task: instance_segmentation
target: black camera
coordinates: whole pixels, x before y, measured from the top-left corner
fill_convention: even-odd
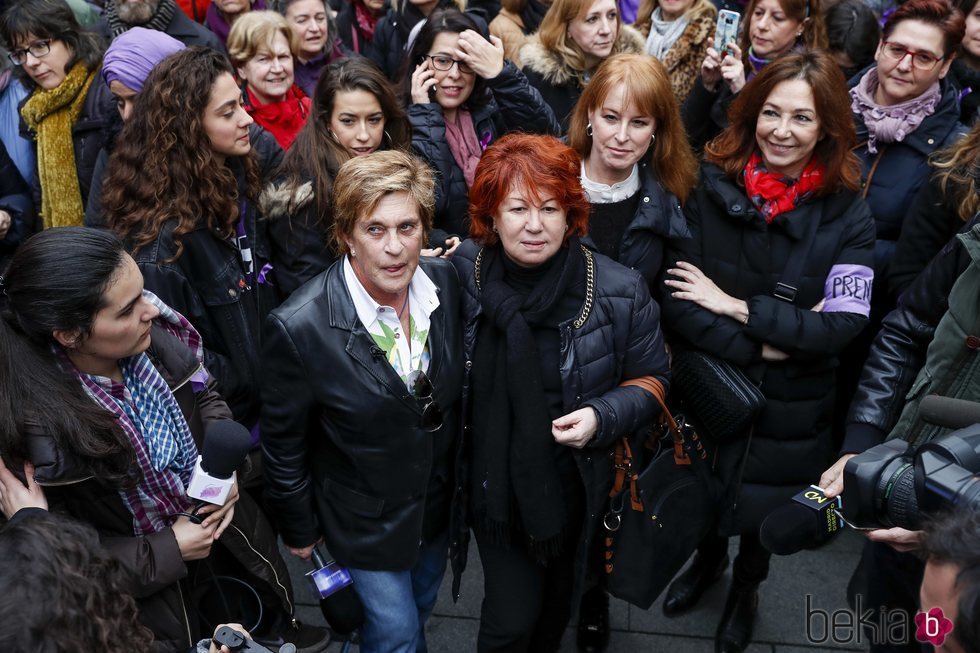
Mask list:
[[[850,459],[844,469],[843,515],[847,522],[856,527],[900,527],[919,531],[925,516],[956,506],[967,506],[973,510],[980,510],[980,456],[980,424],[974,424],[924,444],[913,450],[910,444],[901,440],[890,440]]]

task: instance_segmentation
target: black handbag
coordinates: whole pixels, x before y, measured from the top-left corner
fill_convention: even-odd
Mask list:
[[[708,453],[693,430],[674,420],[664,402],[664,390],[660,382],[650,376],[621,384],[639,386],[653,394],[663,409],[662,428],[655,432],[658,436],[646,444],[654,448],[648,464],[639,472],[641,461],[634,456],[629,440],[625,437],[617,444],[615,452],[615,482],[610,492],[609,508],[603,519],[604,533],[604,566],[608,593],[643,609],[648,609],[690,557],[698,545],[715,525],[721,490],[719,483],[712,475]]]
[[[674,389],[678,392],[699,433],[718,442],[727,442],[744,435],[766,404],[766,400],[757,386],[749,380],[741,370],[728,362],[698,350],[674,350],[671,370]]]

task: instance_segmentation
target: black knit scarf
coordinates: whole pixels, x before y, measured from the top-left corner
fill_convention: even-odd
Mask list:
[[[118,36],[130,29],[137,26],[164,32],[171,22],[178,8],[174,0],[160,0],[156,10],[146,23],[139,25],[124,23],[119,19],[117,6],[115,0],[111,0],[105,4],[105,13],[113,38]]]
[[[522,32],[527,35],[537,32],[544,17],[549,7],[537,0],[527,0],[524,8],[521,12],[521,17],[523,24]]]
[[[543,387],[541,365],[531,325],[544,323],[567,290],[585,275],[579,240],[572,237],[557,253],[537,285],[526,294],[511,287],[505,280],[501,246],[483,248],[481,264],[481,303],[484,318],[479,328],[474,356],[473,392],[472,505],[478,526],[496,543],[506,544],[514,531],[526,534],[529,548],[540,558],[553,557],[561,552],[566,511],[559,474],[554,455],[548,404]]]

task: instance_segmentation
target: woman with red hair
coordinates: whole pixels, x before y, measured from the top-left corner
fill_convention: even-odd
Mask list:
[[[619,386],[623,380],[651,376],[666,382],[668,364],[659,325],[659,309],[640,274],[582,246],[580,239],[587,232],[590,206],[579,181],[581,162],[576,152],[553,137],[511,133],[489,148],[478,164],[470,194],[471,239],[461,245],[452,260],[463,283],[464,345],[467,359],[464,398],[470,407],[462,482],[484,570],[485,590],[478,641],[478,651],[556,651],[582,589],[593,534],[613,479],[611,451],[616,441],[654,418],[658,406],[643,389]]]
[[[731,492],[721,511],[717,533],[704,539],[691,566],[668,587],[663,608],[669,617],[690,609],[728,566],[728,536],[740,535],[739,552],[733,566],[733,582],[716,635],[716,653],[740,653],[750,643],[758,600],[758,587],[768,574],[770,556],[758,540],[761,522],[773,509],[790,501],[799,488],[817,480],[831,454],[831,418],[838,355],[867,324],[873,278],[874,223],[859,192],[860,166],[850,148],[855,139],[844,78],[832,56],[818,51],[785,55],[765,67],[738,95],[729,113],[730,126],[707,146],[701,182],[684,208],[693,238],[673,241],[665,257],[667,281],[663,301],[665,326],[676,336],[671,347],[697,349],[742,369],[760,388],[767,404],[743,435],[718,445],[716,470]]]

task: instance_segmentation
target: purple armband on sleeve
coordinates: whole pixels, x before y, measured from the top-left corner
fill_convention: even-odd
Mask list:
[[[859,314],[868,317],[870,313],[870,307],[874,274],[873,270],[867,266],[850,264],[840,264],[832,267],[825,282],[824,301],[822,312],[847,312]]]
[[[195,394],[203,391],[206,387],[207,382],[210,378],[209,374],[205,368],[201,366],[198,371],[193,374],[190,380],[192,388]]]

